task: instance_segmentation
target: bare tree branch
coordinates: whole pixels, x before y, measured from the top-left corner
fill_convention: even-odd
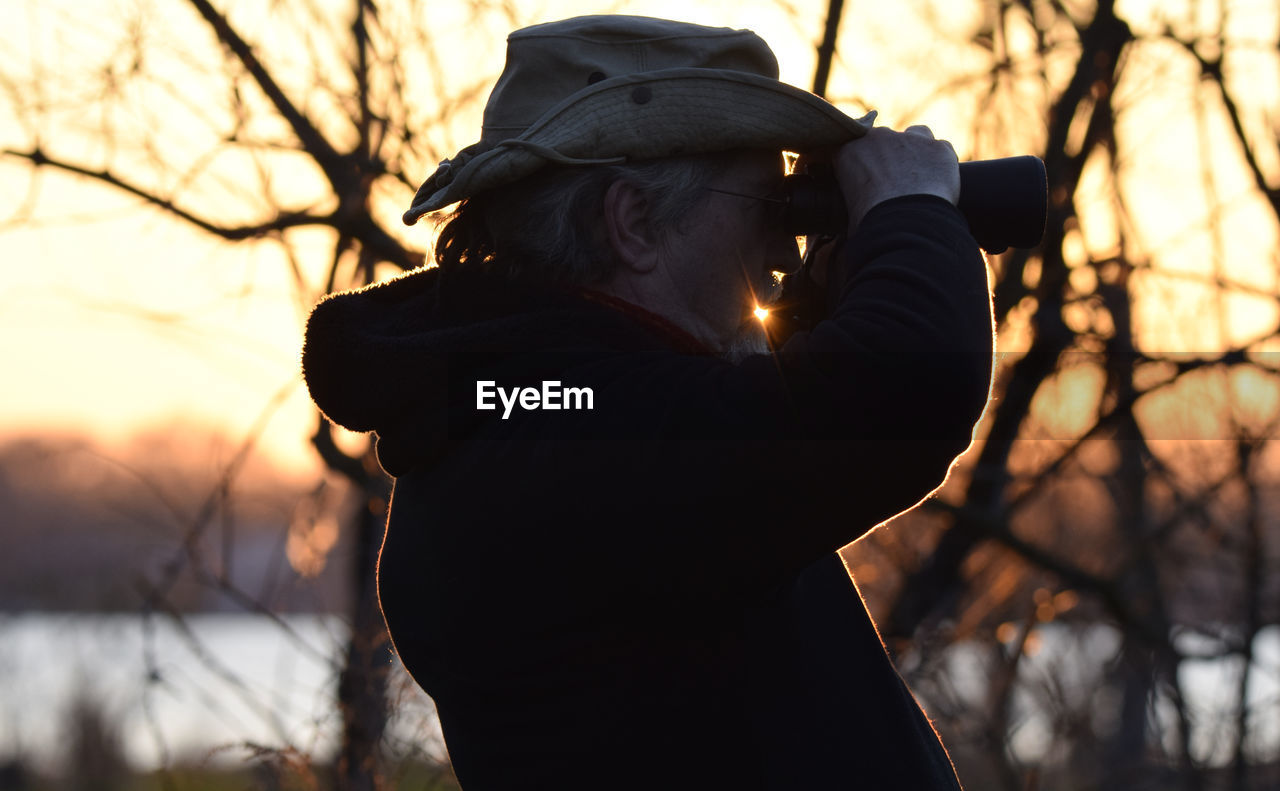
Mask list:
[[[64,160],[48,156],[41,148],[37,147],[27,151],[7,149],[0,151],[0,155],[25,160],[37,167],[45,167],[85,177],[139,198],[152,206],[160,209],[185,222],[227,241],[239,241],[258,238],[290,228],[312,225],[327,225],[331,223],[330,218],[299,212],[282,212],[269,222],[239,226],[222,226],[185,210],[169,199],[160,196],[104,169],[93,169]]]
[[[825,95],[831,69],[832,60],[835,54],[837,38],[843,11],[844,0],[829,0],[827,13],[822,40],[818,47],[818,57],[813,84],[812,92],[820,97]]]
[[[1198,65],[1202,76],[1216,87],[1221,98],[1233,131],[1239,144],[1248,170],[1257,189],[1269,202],[1275,215],[1280,219],[1280,189],[1273,188],[1268,184],[1243,124],[1241,112],[1237,103],[1226,86],[1223,71],[1223,54],[1226,50],[1225,41],[1219,40],[1219,54],[1212,58],[1204,56],[1197,48],[1194,42],[1180,39],[1168,31],[1167,37],[1179,45],[1194,58]]]
[[[347,182],[346,174],[341,172],[340,163],[343,158],[314,125],[288,98],[267,69],[254,53],[252,48],[229,23],[225,16],[215,9],[208,0],[188,0],[210,26],[219,41],[231,51],[246,69],[274,107],[287,122],[305,150],[313,156],[337,191],[341,193]]]

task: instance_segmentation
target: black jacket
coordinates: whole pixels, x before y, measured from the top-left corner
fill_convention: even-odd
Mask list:
[[[310,320],[303,366],[315,402],[337,424],[378,433],[380,462],[397,479],[380,564],[379,598],[403,664],[436,702],[456,774],[466,789],[578,788],[893,789],[958,787],[946,754],[893,667],[835,550],[929,495],[965,448],[986,401],[991,370],[992,324],[984,263],[957,209],[936,198],[912,197],[886,202],[869,213],[845,249],[830,317],[776,351],[734,365],[696,351],[694,343],[659,318],[573,293],[507,285],[473,273],[431,270],[321,302]],[[550,381],[592,391],[592,410],[477,410],[476,382],[535,387]]]

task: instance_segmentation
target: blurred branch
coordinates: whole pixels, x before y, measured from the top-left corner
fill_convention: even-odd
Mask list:
[[[317,215],[304,212],[278,212],[274,218],[266,222],[239,226],[223,226],[183,209],[170,199],[162,197],[104,169],[94,169],[49,156],[40,147],[26,151],[8,149],[0,150],[0,155],[29,161],[33,167],[45,167],[86,177],[139,198],[183,221],[227,241],[241,241],[259,238],[292,228],[307,226],[322,226],[346,229],[380,260],[385,260],[404,269],[412,269],[425,263],[425,255],[406,249],[375,222],[363,208],[352,211],[348,202],[331,215]]]
[[[989,750],[994,755],[1005,755],[1010,723],[1010,718],[1019,667],[1027,651],[1028,642],[1037,623],[1035,608],[1031,608],[1020,627],[1017,638],[1007,656],[998,664],[991,685],[988,704],[990,713],[987,719],[986,737],[990,745]],[[1007,758],[999,764],[1001,779],[1008,791],[1022,791],[1024,787],[1021,782],[1016,767],[1011,764],[1011,759]]]
[[[994,413],[991,429],[979,455],[965,500],[968,506],[965,518],[958,518],[940,540],[932,553],[908,578],[890,612],[886,632],[895,635],[908,635],[947,597],[961,587],[960,570],[965,558],[985,537],[968,515],[997,513],[1007,479],[1008,458],[1035,393],[1058,365],[1059,356],[1075,339],[1061,315],[1068,270],[1063,258],[1062,244],[1068,220],[1076,216],[1073,199],[1085,161],[1097,145],[1108,145],[1115,129],[1106,105],[1122,68],[1122,54],[1133,37],[1128,25],[1116,16],[1112,0],[1102,0],[1092,21],[1079,33],[1082,50],[1070,83],[1050,110],[1050,129],[1045,159],[1050,181],[1049,215],[1042,250],[1042,270],[1037,295],[1039,307],[1033,317],[1035,335],[1029,351],[1014,365]],[[1009,269],[994,289],[997,317],[1001,317],[1026,294],[1022,271]],[[1089,113],[1084,145],[1076,153],[1068,150],[1068,131],[1079,113]]]
[[[170,199],[164,198],[132,183],[104,169],[93,169],[47,155],[41,148],[36,147],[28,151],[8,149],[0,151],[0,155],[25,160],[35,167],[46,167],[86,177],[139,198],[181,220],[227,241],[240,241],[257,238],[290,228],[303,226],[328,224],[327,218],[300,212],[282,212],[269,222],[239,226],[221,226],[181,208]]]
[[[984,535],[1011,549],[1027,561],[1055,575],[1067,587],[1095,595],[1120,626],[1141,636],[1148,645],[1174,651],[1167,632],[1155,628],[1130,607],[1128,599],[1114,582],[1085,570],[1058,556],[1017,536],[1010,528],[1006,519],[978,512],[966,506],[957,506],[933,498],[924,504],[925,508],[949,513],[959,522],[978,526]]]
[[[346,181],[336,172],[341,156],[310,121],[286,96],[275,80],[254,53],[250,46],[229,23],[225,16],[216,10],[208,0],[188,0],[210,26],[219,41],[231,51],[250,74],[276,110],[288,124],[306,151],[311,154],[326,174],[334,188],[341,193]]]
[[[161,579],[154,585],[148,584],[148,589],[156,598],[145,599],[148,608],[158,605],[177,579],[184,567],[189,563],[199,565],[200,555],[200,540],[229,496],[236,479],[244,467],[271,419],[287,398],[295,390],[296,383],[292,381],[277,391],[260,413],[237,450],[223,468],[222,473],[187,528],[181,549],[162,569]]]
[[[143,618],[151,619],[157,611],[166,616],[183,642],[203,666],[233,689],[246,707],[260,717],[264,723],[268,724],[283,743],[288,743],[288,729],[277,711],[246,685],[241,678],[214,655],[189,625],[183,615],[168,602],[164,592],[148,584],[145,580],[139,579],[137,583],[141,594],[151,605]],[[154,666],[150,671],[159,677],[160,670]],[[218,705],[217,700],[210,700],[211,705]]]
[[[359,114],[358,127],[362,154],[368,159],[372,160],[378,147],[371,138],[374,117],[370,104],[369,67],[369,54],[370,42],[369,33],[365,21],[366,15],[376,15],[376,10],[368,0],[355,0],[355,11],[352,29],[356,58],[356,62],[353,70],[357,88],[356,92],[359,105]]]
[[[839,28],[843,12],[844,0],[829,0],[828,8],[822,40],[817,50],[818,54],[812,92],[819,96],[825,96],[833,59],[835,54]]]
[[[1183,48],[1198,64],[1202,78],[1214,84],[1222,101],[1235,136],[1239,143],[1247,168],[1258,191],[1267,199],[1276,217],[1280,220],[1280,190],[1269,186],[1244,127],[1241,112],[1234,98],[1226,87],[1223,70],[1223,59],[1227,49],[1225,39],[1220,36],[1217,43],[1218,54],[1211,58],[1201,54],[1194,41],[1181,39],[1167,29],[1166,37]]]
[[[1263,626],[1262,609],[1267,553],[1263,538],[1261,494],[1258,485],[1248,485],[1244,526],[1244,541],[1239,554],[1243,567],[1243,608],[1241,629],[1242,633],[1240,649],[1242,666],[1236,692],[1237,705],[1232,773],[1232,791],[1248,791],[1248,762],[1246,747],[1251,731],[1249,727],[1251,684],[1255,660],[1254,645]],[[1236,447],[1240,475],[1247,484],[1251,484],[1251,472],[1258,455],[1265,447],[1264,443],[1240,440]]]

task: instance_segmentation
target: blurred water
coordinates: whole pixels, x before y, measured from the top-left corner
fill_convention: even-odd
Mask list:
[[[1022,760],[1033,764],[1052,752],[1055,746],[1047,721],[1064,707],[1092,711],[1095,719],[1112,719],[1120,702],[1112,690],[1106,690],[1103,676],[1119,659],[1123,640],[1119,631],[1109,626],[1050,623],[1038,627],[1036,650],[1020,662],[1015,700],[1023,722],[1010,738],[1010,749]],[[1239,653],[1232,654],[1224,643],[1187,632],[1173,635],[1173,644],[1184,657],[1178,667],[1178,684],[1186,710],[1192,758],[1205,766],[1221,766],[1232,762],[1238,719],[1242,676],[1246,666]],[[1248,739],[1246,749],[1250,755],[1271,759],[1280,754],[1280,626],[1262,628],[1254,639],[1246,693]],[[1180,728],[1168,687],[1158,684],[1149,705],[1170,756],[1180,751],[1176,738]]]
[[[69,735],[68,712],[78,697],[91,700],[115,731],[127,759],[136,768],[146,770],[177,761],[241,761],[247,754],[246,742],[275,749],[293,748],[323,759],[333,754],[342,725],[334,703],[346,626],[333,616],[287,616],[279,622],[258,615],[192,614],[179,623],[163,616],[146,619],[137,615],[69,614],[19,614],[0,618],[0,760],[20,757],[43,769],[56,771],[66,752]],[[422,725],[402,716],[404,728]],[[430,703],[420,694],[419,706]]]
[[[180,762],[240,762],[249,755],[247,743],[273,749],[293,748],[322,761],[332,756],[342,727],[334,700],[346,626],[334,616],[287,616],[279,622],[258,615],[194,614],[181,621],[126,615],[40,613],[0,616],[0,762],[19,757],[47,771],[58,772],[69,742],[68,712],[79,696],[92,700],[115,731],[127,760],[140,771]],[[1019,668],[1022,726],[1012,735],[1011,748],[1024,760],[1036,761],[1051,748],[1049,731],[1034,690],[1045,682],[1066,697],[1086,701],[1096,692],[1097,672],[1114,659],[1120,644],[1118,633],[1106,625],[1067,629],[1051,623],[1039,629],[1041,645]],[[1179,674],[1193,723],[1192,746],[1197,758],[1214,764],[1226,760],[1243,663],[1236,657],[1184,661]],[[1257,636],[1249,686],[1253,750],[1267,755],[1280,747],[1280,627],[1269,627]],[[417,750],[439,755],[439,730],[429,701],[395,665],[393,674],[394,716],[388,732],[388,743],[403,754]],[[972,645],[949,646],[946,670],[958,694],[978,707],[986,697],[984,661]],[[1178,648],[1192,654],[1211,654],[1214,647],[1183,639]]]

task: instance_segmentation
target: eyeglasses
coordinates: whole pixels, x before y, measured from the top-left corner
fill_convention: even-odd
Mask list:
[[[770,195],[764,196],[753,195],[726,190],[707,187],[706,190],[712,192],[766,202],[785,206],[788,202],[786,198],[781,197],[781,193],[775,193]]]
[[[789,201],[781,191],[775,192],[768,195],[754,195],[716,188],[706,187],[707,191],[746,199],[759,201],[770,205],[771,210],[767,218],[769,224],[786,225],[787,212]]]

